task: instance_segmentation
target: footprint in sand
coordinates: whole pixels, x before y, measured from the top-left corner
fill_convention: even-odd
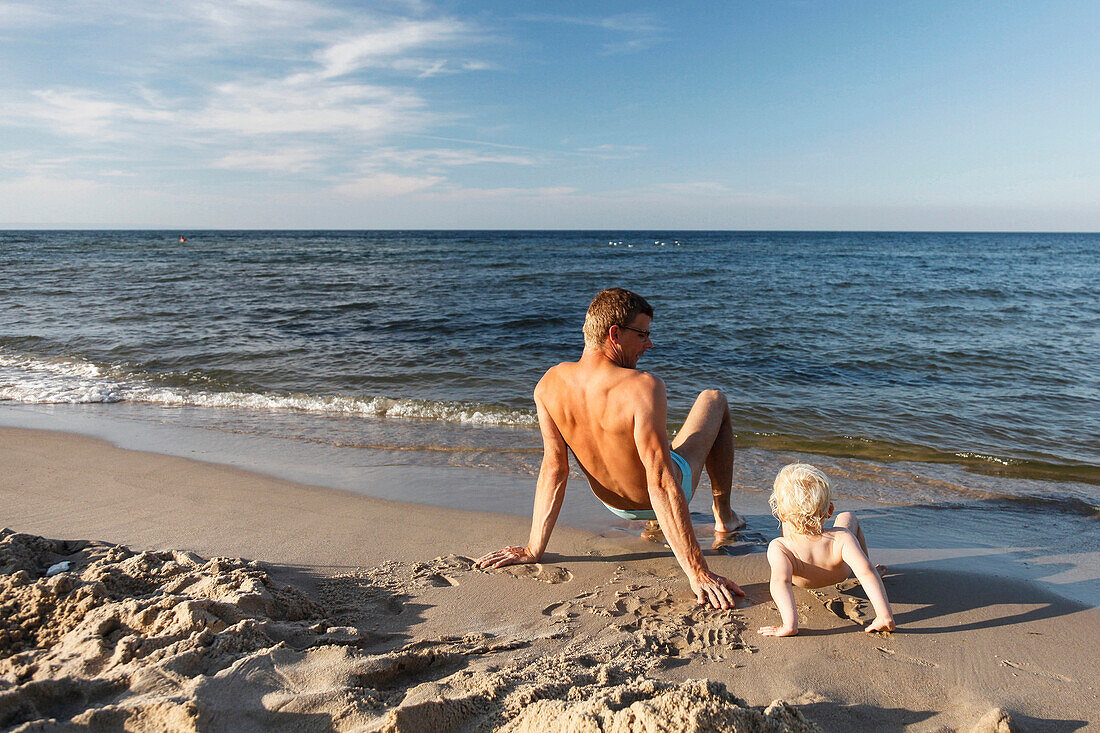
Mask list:
[[[825,609],[842,620],[848,620],[862,627],[872,620],[866,612],[866,603],[861,599],[848,596],[837,597],[811,590],[810,593],[820,600]]]
[[[609,617],[608,629],[632,634],[639,647],[667,656],[704,655],[720,660],[723,653],[739,649],[751,651],[740,637],[745,627],[732,609],[722,610],[700,606],[693,598],[674,595],[666,590],[654,587],[634,586],[634,591],[618,591],[582,607],[593,615]]]
[[[902,655],[898,655],[895,651],[885,647],[875,647],[875,649],[893,660],[919,666],[938,668],[938,664],[929,660]]]
[[[567,601],[563,602],[554,603],[542,609],[542,614],[556,618],[565,619],[577,618],[579,614],[576,610],[575,604]]]
[[[411,574],[414,583],[421,586],[444,587],[456,587],[460,584],[456,576],[462,573],[468,572],[474,567],[474,560],[470,558],[453,554],[438,557],[426,562],[419,562],[412,565]]]
[[[1022,671],[1039,676],[1064,682],[1072,682],[1071,678],[1055,673],[1050,672],[1043,670],[1032,669],[1028,665],[1001,658],[1000,663],[1003,666]]]
[[[508,566],[501,570],[516,577],[533,579],[548,584],[557,584],[569,582],[574,578],[573,574],[565,568],[558,566],[545,566],[540,563]]]

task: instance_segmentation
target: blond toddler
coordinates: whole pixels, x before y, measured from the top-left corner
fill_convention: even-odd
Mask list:
[[[771,636],[792,636],[798,633],[798,619],[792,584],[804,588],[818,588],[839,583],[854,573],[862,585],[876,613],[876,617],[864,630],[868,632],[893,630],[896,626],[879,572],[885,568],[871,566],[863,533],[853,512],[843,512],[837,516],[831,528],[824,528],[824,523],[834,512],[828,479],[819,469],[807,464],[791,464],[784,467],[776,477],[769,503],[775,516],[782,522],[782,536],[769,543],[767,555],[771,570],[770,592],[782,618],[782,625],[762,627],[758,633]]]

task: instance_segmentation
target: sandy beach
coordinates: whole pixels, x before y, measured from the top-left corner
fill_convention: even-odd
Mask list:
[[[172,456],[119,449],[104,441],[65,433],[0,428],[0,524],[7,528],[0,540],[0,727],[18,730],[485,730],[1001,730],[1068,731],[1096,726],[1100,611],[1023,580],[930,567],[919,562],[893,563],[884,580],[900,628],[892,634],[864,634],[870,606],[854,581],[820,592],[795,591],[805,630],[791,640],[759,637],[755,628],[775,621],[763,554],[707,555],[714,569],[741,582],[747,597],[729,612],[698,608],[668,549],[625,532],[601,535],[559,526],[542,564],[485,573],[472,568],[471,557],[527,536],[525,518],[392,502]]]

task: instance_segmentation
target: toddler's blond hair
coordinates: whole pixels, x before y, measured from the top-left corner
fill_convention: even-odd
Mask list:
[[[831,493],[828,479],[822,471],[812,465],[801,463],[794,463],[786,466],[779,472],[774,482],[769,504],[774,514],[780,515],[800,534],[816,535],[822,533],[824,522],[828,515],[831,501]]]

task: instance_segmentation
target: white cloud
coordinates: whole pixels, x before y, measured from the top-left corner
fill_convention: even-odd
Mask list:
[[[597,27],[612,31],[632,33],[653,33],[661,30],[653,15],[643,13],[625,13],[608,16],[575,16],[551,14],[531,14],[522,16],[522,20],[538,22],[558,23],[572,25]]]
[[[320,151],[307,148],[283,148],[285,149],[241,151],[232,152],[214,161],[211,167],[218,168],[240,170],[267,171],[295,173],[314,167],[324,154]]]
[[[86,139],[99,150],[116,149],[115,167],[134,158],[135,145],[170,144],[187,148],[189,163],[211,157],[215,167],[261,170],[302,170],[317,159],[300,153],[305,149],[317,150],[316,135],[328,135],[334,163],[348,160],[346,144],[360,145],[423,130],[440,119],[410,85],[348,77],[354,72],[381,67],[419,78],[491,68],[481,61],[449,57],[457,46],[475,41],[475,26],[447,18],[393,18],[374,12],[294,0],[183,0],[168,4],[123,4],[116,8],[95,0],[40,0],[35,3],[0,2],[0,16],[45,24],[58,23],[115,29],[130,26],[151,29],[145,36],[158,39],[143,50],[137,43],[113,69],[133,75],[125,86],[87,88],[52,86],[25,91],[11,90],[0,104],[0,124],[47,131],[74,140]],[[279,139],[281,153],[273,156],[252,154],[256,135]],[[436,155],[435,166],[495,161],[491,158],[454,155],[447,160]],[[133,60],[138,55],[162,60],[157,72]],[[248,42],[264,40],[262,55],[244,50]],[[162,71],[175,80],[165,85]]]
[[[0,182],[0,222],[7,223],[20,222],[83,221],[92,222],[99,221],[105,212],[111,211],[117,196],[110,186],[106,186],[96,181],[66,175],[46,174],[36,174]]]
[[[646,37],[617,42],[604,43],[601,48],[601,54],[606,55],[613,55],[634,53],[644,51],[657,45],[662,41],[658,38]]]
[[[605,144],[597,146],[578,149],[577,153],[589,155],[596,158],[609,160],[626,159],[632,158],[649,149],[645,146],[618,145],[612,144]]]
[[[53,22],[53,15],[38,5],[33,5],[28,3],[10,2],[0,2],[0,27],[5,28],[40,26]]]
[[[409,194],[430,188],[444,181],[445,177],[432,175],[416,176],[407,176],[382,172],[334,186],[332,190],[346,197],[369,199],[387,198]]]
[[[58,89],[44,89],[31,92],[34,101],[10,103],[0,107],[0,114],[6,111],[10,119],[26,123],[47,125],[57,133],[74,136],[115,137],[123,132],[116,126],[121,122],[163,122],[172,120],[171,113],[146,106],[131,105],[104,99],[102,95],[86,90]]]
[[[318,52],[315,57],[322,68],[318,74],[320,78],[332,78],[342,76],[366,67],[379,65],[380,61],[391,59],[411,50],[451,43],[463,36],[467,30],[465,26],[457,21],[443,20],[425,21],[402,21],[389,26],[370,30],[333,44]],[[430,62],[442,64],[446,62]]]
[[[524,16],[522,20],[599,28],[614,33],[635,36],[624,40],[610,41],[602,44],[600,54],[607,55],[638,52],[653,47],[663,40],[660,34],[662,30],[653,15],[642,13],[624,13],[608,16],[571,16],[548,14],[536,14]]]
[[[417,167],[421,166],[444,167],[485,164],[534,165],[537,161],[531,156],[480,150],[443,148],[435,149],[408,149],[386,148],[372,152],[366,159],[369,164],[394,164],[406,167]]]
[[[652,190],[665,193],[692,197],[697,196],[709,196],[728,197],[740,195],[735,191],[724,184],[711,181],[689,181],[687,182],[672,182],[653,185]]]
[[[309,84],[300,79],[253,83],[227,83],[219,86],[205,108],[188,118],[188,124],[196,128],[226,131],[244,135],[351,132],[378,135],[421,126],[429,116],[421,111],[425,103],[411,91],[364,84]]]
[[[549,187],[533,188],[503,187],[490,189],[486,188],[462,187],[455,186],[450,188],[430,191],[425,194],[433,199],[455,201],[466,201],[504,199],[522,199],[527,200],[539,198],[546,199],[569,197],[577,193],[577,189],[570,187]]]
[[[94,138],[99,141],[128,138],[136,132],[135,125],[158,124],[173,127],[172,139],[203,142],[194,135],[195,131],[219,131],[243,136],[262,135],[284,135],[345,132],[377,137],[400,131],[405,132],[423,128],[431,118],[422,99],[411,90],[368,84],[309,83],[300,77],[286,79],[223,83],[212,89],[202,101],[189,108],[162,109],[153,105],[159,101],[143,91],[139,100],[111,100],[91,90],[44,89],[31,92],[32,101],[0,104],[0,122],[36,127],[44,126],[61,135]],[[243,146],[250,142],[242,139],[238,142]]]
[[[319,21],[333,19],[342,15],[339,11],[320,3],[301,2],[297,0],[191,0],[175,4],[176,12],[191,17],[208,26],[234,35],[253,34],[269,37],[273,30],[301,29],[316,25]]]

